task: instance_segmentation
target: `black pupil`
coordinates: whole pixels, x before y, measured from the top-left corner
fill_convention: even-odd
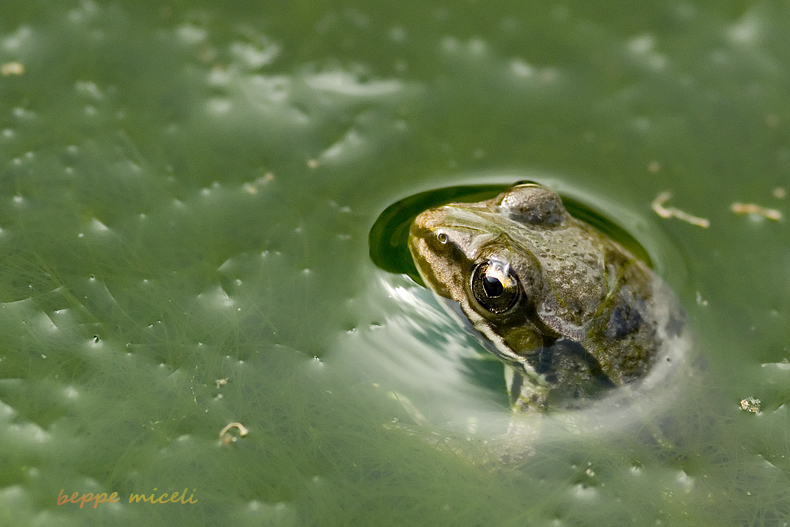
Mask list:
[[[503,285],[499,279],[490,275],[486,275],[483,281],[483,286],[486,293],[489,297],[498,297],[502,295],[504,291]]]

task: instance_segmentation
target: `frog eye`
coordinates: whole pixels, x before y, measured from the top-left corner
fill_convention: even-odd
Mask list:
[[[505,312],[515,305],[519,298],[520,292],[518,280],[512,270],[506,265],[500,262],[491,261],[479,264],[473,272],[471,280],[471,289],[476,301],[484,308],[494,314],[500,314]]]
[[[442,231],[437,231],[436,236],[437,239],[440,244],[446,244],[448,241],[448,237],[446,233]]]

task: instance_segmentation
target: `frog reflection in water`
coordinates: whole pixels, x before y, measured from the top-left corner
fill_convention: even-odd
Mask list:
[[[589,225],[570,216],[557,193],[535,183],[516,185],[493,199],[477,203],[455,203],[425,211],[410,225],[409,246],[418,270],[428,287],[449,301],[487,348],[506,364],[506,379],[512,407],[518,412],[538,412],[553,408],[564,409],[580,407],[617,387],[643,379],[662,354],[662,342],[680,331],[685,315],[669,289],[645,263]]]

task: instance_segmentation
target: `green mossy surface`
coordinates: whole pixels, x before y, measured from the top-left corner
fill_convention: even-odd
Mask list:
[[[654,525],[785,525],[790,517],[790,366],[790,241],[787,200],[772,195],[776,186],[790,190],[790,4],[770,1],[524,2],[329,2],[6,0],[0,22],[0,63],[19,62],[25,72],[0,79],[0,525]],[[378,268],[368,258],[368,230],[387,205],[421,191],[461,184],[497,184],[542,177],[575,196],[617,205],[614,218],[637,218],[627,229],[640,239],[689,311],[703,367],[692,399],[678,408],[670,425],[681,439],[668,453],[632,434],[572,435],[545,444],[526,467],[487,471],[386,424],[408,417],[387,392],[407,393],[435,425],[451,422],[445,402],[431,407],[430,385],[445,386],[436,362],[402,359],[412,353],[469,345],[453,326],[423,324],[418,305],[398,305],[398,294],[415,286]],[[657,217],[649,205],[665,189],[674,193],[670,204],[711,220],[709,230]],[[60,493],[119,493],[120,503],[93,506],[55,503]],[[128,496],[187,490],[195,504],[129,504]],[[730,213],[731,202],[752,202],[784,212],[779,222]],[[219,431],[230,422],[242,422],[250,433],[229,445],[219,444]],[[490,412],[507,412],[496,395],[478,386]],[[763,401],[758,415],[739,410],[739,401],[750,396]]]

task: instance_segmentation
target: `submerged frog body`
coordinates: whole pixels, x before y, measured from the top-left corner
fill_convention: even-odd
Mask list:
[[[662,360],[662,343],[682,329],[685,314],[666,285],[647,265],[593,227],[570,216],[556,192],[530,182],[513,187],[491,200],[475,203],[454,203],[425,211],[410,225],[409,246],[418,270],[429,288],[449,301],[489,350],[507,365],[506,378],[513,408],[523,412],[579,407],[618,386],[629,385],[645,377],[657,361]]]

